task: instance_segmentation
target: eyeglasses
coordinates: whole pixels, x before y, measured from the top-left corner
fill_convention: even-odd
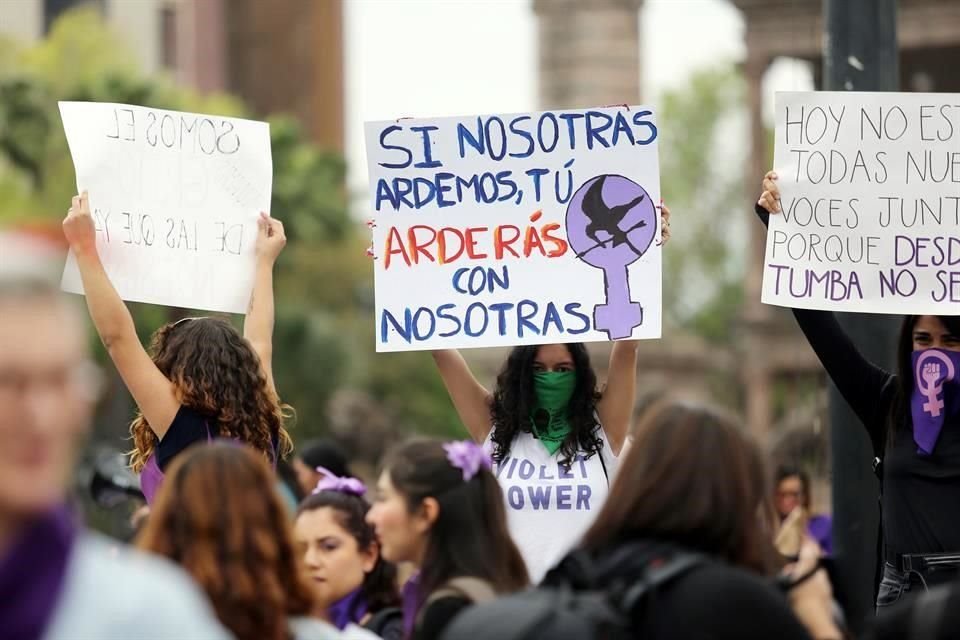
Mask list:
[[[87,401],[95,402],[100,398],[105,388],[106,381],[103,371],[92,361],[84,360],[66,367],[42,372],[32,372],[14,369],[0,369],[0,403],[12,403],[21,399],[30,391],[38,391],[51,394],[66,393],[73,391],[79,392]]]

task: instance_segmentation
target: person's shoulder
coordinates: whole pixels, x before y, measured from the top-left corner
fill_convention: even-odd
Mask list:
[[[288,624],[293,640],[338,640],[346,638],[352,640],[376,640],[376,636],[359,630],[361,633],[357,635],[348,634],[348,630],[352,631],[356,628],[349,627],[343,632],[338,631],[335,627],[318,619],[301,616],[295,616],[288,619]]]
[[[695,590],[703,595],[708,595],[712,602],[748,600],[771,600],[785,604],[785,598],[776,588],[771,580],[741,568],[715,561],[707,561],[690,570],[687,579],[682,579],[677,582],[677,589],[683,588]]]
[[[138,637],[160,639],[189,637],[216,640],[230,637],[216,619],[204,595],[186,573],[168,561],[130,548],[96,534],[83,533],[77,542],[70,563],[59,610],[46,640],[86,636],[93,637],[119,637],[125,633]]]
[[[687,624],[694,629],[714,628],[717,638],[731,638],[746,639],[776,637],[784,639],[808,637],[794,615],[785,596],[771,580],[746,570],[719,562],[709,561],[691,570],[666,590],[663,601],[671,610],[682,614]]]

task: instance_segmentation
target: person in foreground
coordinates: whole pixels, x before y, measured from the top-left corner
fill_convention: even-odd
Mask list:
[[[815,543],[808,544],[790,575],[810,577],[782,594],[769,578],[776,570],[777,558],[772,546],[772,515],[762,453],[735,422],[709,408],[667,401],[645,412],[635,432],[635,438],[605,505],[579,546],[601,564],[625,544],[636,543],[653,554],[667,547],[703,554],[707,560],[655,591],[641,616],[634,621],[639,637],[650,638],[787,640],[792,639],[838,640],[843,636],[833,620],[831,588],[823,570],[815,571],[819,552]],[[606,580],[643,576],[628,562],[606,567]]]
[[[78,311],[61,296],[50,274],[44,271],[8,273],[5,255],[0,263],[0,635],[6,640],[75,640],[79,638],[148,638],[152,640],[179,640],[186,638],[225,640],[229,637],[192,581],[171,563],[130,550],[84,530],[66,497],[77,453],[88,431],[96,392],[96,370],[87,353],[85,330]]]
[[[287,510],[276,490],[272,471],[266,461],[255,451],[242,444],[226,441],[192,448],[174,462],[149,519],[137,542],[139,548],[166,557],[184,567],[207,594],[221,622],[240,640],[331,640],[341,637],[335,628],[319,619],[327,615],[316,603],[313,590],[296,549]]]

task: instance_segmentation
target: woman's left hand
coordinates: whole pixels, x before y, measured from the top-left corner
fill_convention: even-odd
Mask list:
[[[266,212],[261,212],[258,222],[258,234],[256,244],[256,254],[259,259],[265,260],[272,264],[276,260],[286,243],[286,238],[282,222],[269,216]]]
[[[671,215],[669,207],[665,204],[661,204],[661,245],[665,245],[669,240],[671,236],[670,225],[670,215]]]

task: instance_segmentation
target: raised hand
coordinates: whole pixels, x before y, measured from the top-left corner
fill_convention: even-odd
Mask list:
[[[669,207],[665,204],[661,203],[661,245],[667,244],[671,236],[670,223],[670,219],[671,213]]]
[[[94,222],[90,211],[88,194],[85,190],[82,194],[72,198],[72,203],[62,224],[65,237],[75,253],[96,252],[96,236]]]
[[[258,234],[256,244],[256,255],[258,259],[274,262],[286,244],[286,238],[282,222],[272,218],[265,212],[261,212],[258,222]]]
[[[764,208],[770,213],[781,213],[780,194],[778,186],[776,182],[778,176],[775,172],[771,171],[764,176],[762,187],[763,190],[757,204]]]

